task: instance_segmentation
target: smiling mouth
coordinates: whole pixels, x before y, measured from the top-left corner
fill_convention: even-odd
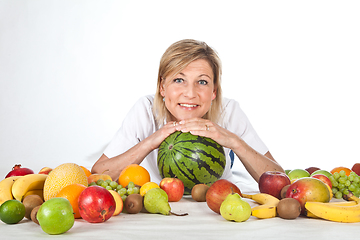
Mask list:
[[[198,106],[200,105],[192,104],[179,103],[180,106],[182,107],[193,108]]]

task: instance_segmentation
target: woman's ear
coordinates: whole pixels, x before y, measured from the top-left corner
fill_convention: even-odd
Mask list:
[[[216,97],[217,93],[217,88],[214,88],[212,95],[212,99],[213,101]]]
[[[165,83],[165,79],[161,77],[160,87],[159,91],[160,89],[160,93],[163,98],[165,95],[165,89],[164,85]]]

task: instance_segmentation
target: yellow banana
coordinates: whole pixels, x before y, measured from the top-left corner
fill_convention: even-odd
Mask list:
[[[258,193],[256,194],[251,194],[253,195],[246,194],[242,194],[243,197],[251,199],[262,205],[260,205],[252,208],[252,215],[258,218],[263,219],[275,217],[277,216],[277,213],[276,208],[279,202],[279,199],[271,195],[263,193]]]
[[[43,189],[45,181],[48,175],[44,174],[29,174],[20,178],[15,181],[12,187],[12,194],[15,199],[21,201],[26,193],[31,190],[42,189]]]
[[[13,185],[15,181],[16,180],[22,176],[12,176],[14,177],[10,177],[3,179],[0,183],[0,205],[6,201],[9,200],[13,199],[13,196],[11,190]]]
[[[350,223],[355,222],[360,222],[360,199],[350,194],[351,196],[348,197],[348,200],[353,200],[357,204],[349,206],[347,204],[346,206],[339,204],[324,203],[318,202],[305,202],[305,208],[317,217],[332,221],[339,222],[346,222]]]
[[[329,207],[330,205],[341,206],[353,206],[357,204],[356,201],[342,201],[340,202],[332,202],[328,203]],[[320,218],[308,210],[305,213],[306,216],[312,218]]]
[[[30,195],[37,195],[42,198],[43,202],[44,200],[43,193],[43,189],[34,189],[36,190],[31,190],[25,193],[25,196],[24,194],[23,199],[27,196]]]

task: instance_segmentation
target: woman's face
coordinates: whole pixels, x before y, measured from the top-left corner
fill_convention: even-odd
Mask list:
[[[171,74],[164,80],[160,88],[160,93],[165,99],[165,105],[171,114],[172,116],[172,121],[179,121],[192,118],[201,118],[207,113],[211,106],[211,102],[216,96],[216,90],[214,84],[214,76],[212,68],[206,60],[200,59],[192,62],[184,69],[179,73],[175,75]]]

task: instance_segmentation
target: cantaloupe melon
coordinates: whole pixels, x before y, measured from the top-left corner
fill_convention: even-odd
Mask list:
[[[83,169],[78,165],[74,163],[64,163],[53,169],[49,174],[45,182],[43,192],[44,196],[44,200],[46,201],[56,196],[61,189],[71,184],[77,183],[83,185],[88,186],[88,182],[87,177]]]

